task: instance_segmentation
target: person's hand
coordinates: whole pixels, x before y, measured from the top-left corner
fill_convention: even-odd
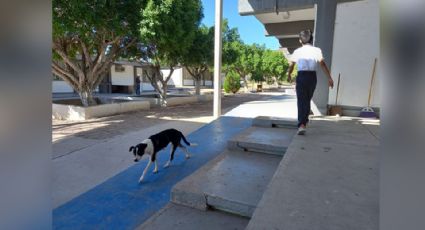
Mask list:
[[[330,88],[333,88],[334,84],[333,80],[330,76],[328,79],[328,84]]]

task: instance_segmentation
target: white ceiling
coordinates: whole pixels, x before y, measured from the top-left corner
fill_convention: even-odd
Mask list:
[[[305,9],[292,11],[287,11],[279,12],[279,14],[273,13],[256,14],[255,17],[263,24],[275,23],[288,22],[294,21],[311,20],[315,20],[316,10],[315,8],[308,8],[310,9]]]

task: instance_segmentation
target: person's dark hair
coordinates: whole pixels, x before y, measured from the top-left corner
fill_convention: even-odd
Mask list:
[[[304,30],[299,33],[299,38],[302,44],[305,44],[310,43],[310,45],[313,41],[313,35],[311,30]]]

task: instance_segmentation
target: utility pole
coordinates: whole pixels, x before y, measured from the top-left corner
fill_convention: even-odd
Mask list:
[[[213,115],[215,119],[219,118],[221,115],[221,83],[222,55],[222,4],[223,0],[215,0],[215,34],[214,57],[214,96],[213,111]]]

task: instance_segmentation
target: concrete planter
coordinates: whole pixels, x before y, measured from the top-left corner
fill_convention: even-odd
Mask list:
[[[175,97],[171,97],[167,98],[167,106],[174,106],[184,104],[188,104],[192,103],[209,101],[213,100],[213,94],[204,94],[206,95],[193,96]],[[147,101],[149,101],[151,106],[160,106],[160,99],[155,98],[147,99]]]
[[[149,109],[154,106],[160,106],[160,100],[156,98],[144,98],[143,100],[125,101],[127,99],[119,98],[112,99],[102,98],[96,98],[96,99],[100,105],[85,107],[79,106],[80,102],[79,99],[65,100],[59,100],[52,104],[52,115],[53,119],[68,120],[85,120],[93,118],[114,115],[133,111]],[[192,103],[209,101],[213,100],[213,94],[205,94],[207,95],[193,96],[171,97],[167,99],[167,106],[173,106]]]
[[[84,120],[92,118],[107,116],[128,112],[147,109],[150,109],[150,103],[147,101],[133,101],[129,102],[106,104],[93,106],[89,107],[85,107],[73,105],[55,104],[55,102],[52,106],[52,116],[54,119],[69,120]]]

